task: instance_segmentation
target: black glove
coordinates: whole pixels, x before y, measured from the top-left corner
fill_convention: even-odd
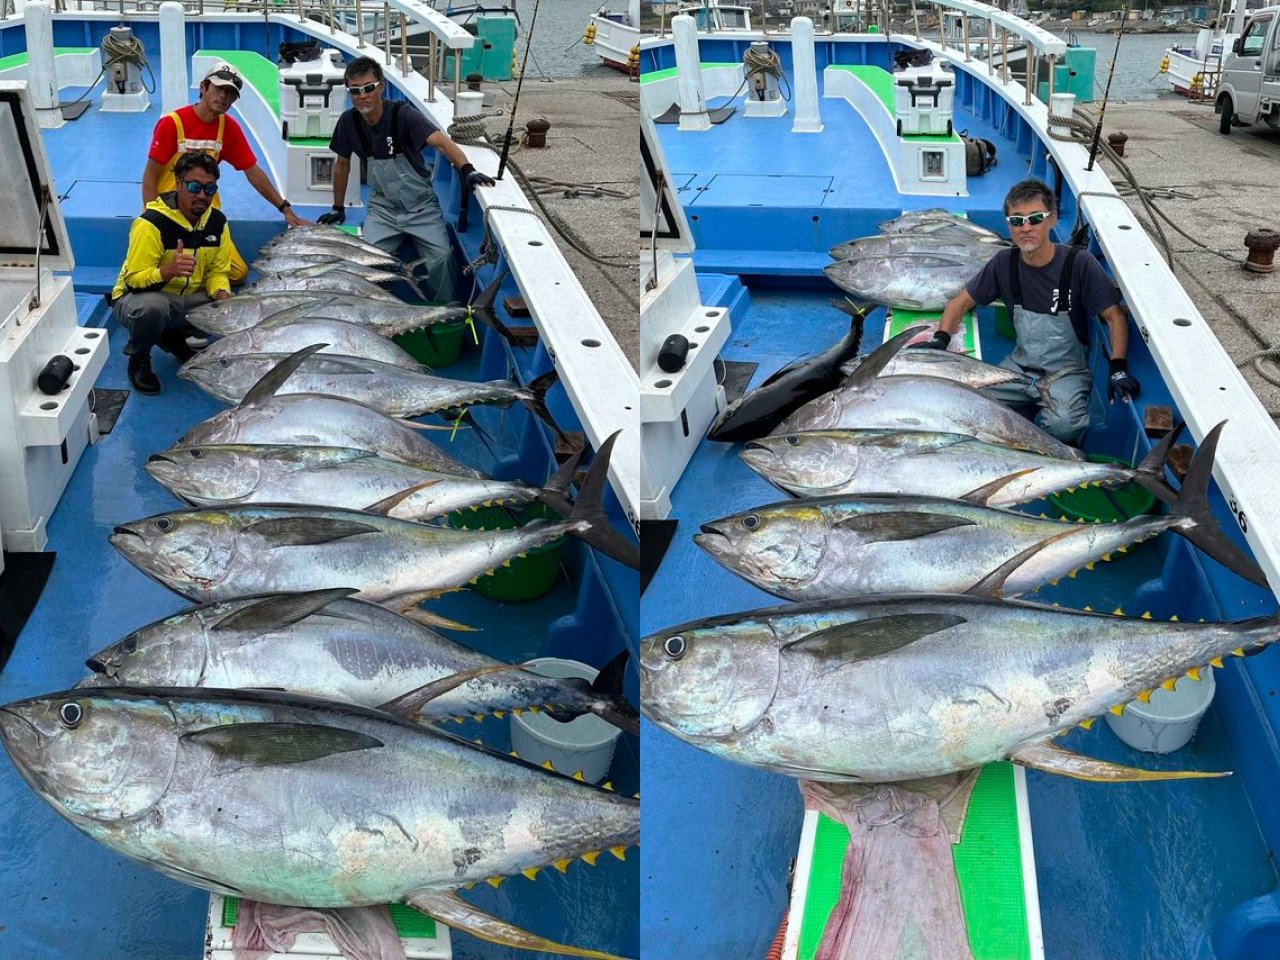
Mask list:
[[[317,223],[324,225],[339,225],[345,223],[345,208],[342,206],[334,206],[330,212],[322,215],[317,218]]]
[[[468,163],[462,166],[459,171],[465,183],[468,188],[474,188],[478,186],[490,186],[495,185],[495,180],[487,175],[479,172],[472,164]]]
[[[1129,402],[1140,395],[1140,385],[1138,380],[1128,371],[1127,360],[1112,358],[1110,362],[1110,372],[1108,380],[1108,397],[1111,402],[1118,400]]]
[[[909,345],[913,348],[947,350],[951,341],[952,335],[943,330],[937,329],[930,340]]]

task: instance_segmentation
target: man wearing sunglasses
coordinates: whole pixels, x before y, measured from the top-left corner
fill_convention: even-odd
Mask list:
[[[1038,390],[1006,383],[983,392],[1029,414],[1039,407],[1041,427],[1065,443],[1076,444],[1089,425],[1092,378],[1089,366],[1090,318],[1099,315],[1108,325],[1111,349],[1108,400],[1129,402],[1139,396],[1140,384],[1127,367],[1128,317],[1120,303],[1122,295],[1097,261],[1086,249],[1054,243],[1050,234],[1057,221],[1056,197],[1046,184],[1033,178],[1014,185],[1004,200],[1004,209],[1014,247],[1000,252],[946,306],[934,338],[923,346],[946,349],[966,312],[1000,298],[1011,309],[1016,336],[1016,347],[1001,365],[1042,381],[1051,401],[1047,405]]]
[[[206,153],[218,162],[225,161],[244,173],[248,181],[263,198],[282,213],[289,227],[309,224],[294,213],[289,202],[280,195],[260,165],[239,124],[227,113],[240,96],[244,82],[236,68],[226,61],[220,61],[207,71],[199,86],[200,96],[196,103],[181,108],[160,118],[155,127],[142,182],[142,194],[144,207],[161,195],[175,190],[173,166],[182,155],[192,150]],[[247,265],[233,246],[231,276],[232,283],[241,283],[249,273]]]
[[[366,161],[370,191],[362,237],[395,256],[405,238],[412,240],[427,272],[427,285],[435,302],[454,300],[453,260],[447,227],[422,150],[428,146],[440,151],[457,170],[467,187],[494,185],[493,180],[470,165],[461,149],[414,107],[404,102],[384,99],[385,83],[381,65],[366,56],[352,60],[345,69],[345,83],[353,105],[338,120],[329,147],[335,154],[333,211],[318,218],[321,224],[342,224],[345,219],[344,203],[353,154]]]
[[[204,152],[192,151],[179,158],[173,168],[177,190],[153,200],[131,226],[128,252],[111,295],[114,317],[130,335],[124,351],[129,357],[128,372],[131,383],[142,394],[157,394],[161,386],[151,367],[151,349],[157,345],[183,363],[195,354],[185,339],[195,331],[186,320],[187,311],[201,304],[230,296],[229,272],[232,244],[225,214],[212,206],[218,190],[219,164]]]

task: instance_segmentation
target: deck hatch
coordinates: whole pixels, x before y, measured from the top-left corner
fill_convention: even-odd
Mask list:
[[[37,118],[24,82],[2,81],[0,85],[0,168],[6,175],[0,178],[0,209],[6,212],[0,219],[0,257],[6,265],[35,265],[37,244],[42,267],[63,271],[70,270],[74,265],[63,219],[56,197],[56,190],[39,133]],[[40,222],[41,198],[47,186],[51,198],[42,230]]]

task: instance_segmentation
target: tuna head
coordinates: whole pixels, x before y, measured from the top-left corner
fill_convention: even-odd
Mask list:
[[[194,510],[167,513],[117,526],[109,538],[112,545],[141,570],[177,592],[187,596],[200,595],[225,579],[236,554],[237,531],[222,514]]]
[[[779,676],[778,643],[768,625],[759,622],[740,624],[724,622],[730,618],[718,618],[673,628],[646,638],[641,643],[640,693],[642,712],[653,722],[691,742],[730,741],[752,728],[762,719],[775,697]]]
[[[208,356],[202,351],[187,361],[179,368],[178,376],[194,383],[215,398],[223,398],[227,392],[224,385],[229,376],[227,370],[230,360],[225,356],[212,355]]]
[[[159,700],[127,705],[111,696],[70,691],[0,706],[0,738],[21,775],[42,798],[74,823],[95,822],[106,826],[138,818],[152,809],[168,790],[178,754],[177,721],[168,707]]]
[[[137,630],[95,654],[86,661],[88,668],[94,671],[94,676],[80,683],[78,687],[126,685],[133,686],[172,686],[197,687],[204,679],[208,655],[208,647],[203,627],[197,615],[197,611],[185,611]],[[199,634],[200,642],[192,642],[192,632]]]
[[[235,502],[252,495],[261,480],[262,462],[258,452],[261,448],[244,445],[211,445],[205,446],[177,447],[152,455],[144,466],[148,473],[159,483],[176,496],[190,503]]]
[[[806,584],[817,574],[827,549],[827,522],[820,510],[786,503],[734,515],[702,525],[700,534],[694,536],[695,542],[722,565],[766,589],[772,584]]]
[[[813,494],[840,489],[852,481],[860,467],[860,447],[822,432],[803,432],[775,435],[748,442],[740,456],[746,465],[766,479],[784,488],[801,487]]]

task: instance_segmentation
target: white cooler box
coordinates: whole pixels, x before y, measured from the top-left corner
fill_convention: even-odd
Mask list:
[[[893,71],[894,99],[898,135],[951,135],[955,86],[953,74],[936,60],[924,66],[910,67]]]
[[[293,63],[279,69],[279,99],[283,138],[327,138],[331,136],[338,119],[346,108],[346,94],[343,76],[345,67],[340,50],[326,49],[318,59]]]

